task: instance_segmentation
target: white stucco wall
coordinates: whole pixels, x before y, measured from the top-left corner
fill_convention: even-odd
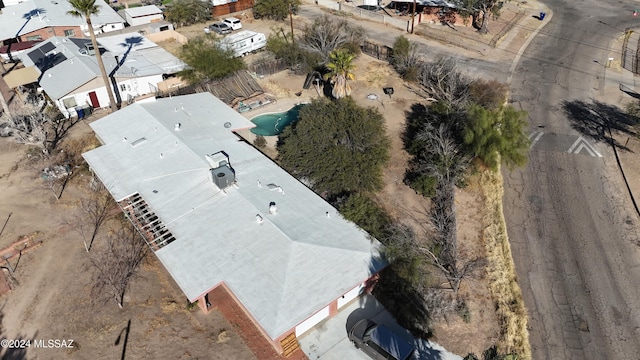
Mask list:
[[[118,89],[120,96],[120,101],[125,102],[131,97],[135,97],[148,94],[154,91],[151,85],[156,86],[159,82],[163,81],[162,75],[153,75],[145,77],[128,79],[120,79],[118,82]],[[95,91],[100,107],[104,108],[109,106],[109,99],[105,86],[97,88],[68,94],[55,102],[62,113],[67,117],[76,115],[74,108],[68,109],[65,106],[63,100],[73,97],[76,102],[76,107],[81,107],[87,104],[91,105],[89,93]]]
[[[131,17],[130,15],[126,14],[126,20],[129,25],[132,26],[147,24],[156,21],[164,20],[162,19],[164,18],[162,14],[156,14],[144,16],[136,17]]]
[[[345,305],[359,296],[362,292],[364,287],[364,283],[362,283],[346,293],[346,294],[341,297],[337,299],[337,308],[339,309],[343,307]]]
[[[295,328],[296,337],[298,337],[304,333],[323,320],[329,317],[330,313],[330,308],[331,307],[327,306],[310,317]]]

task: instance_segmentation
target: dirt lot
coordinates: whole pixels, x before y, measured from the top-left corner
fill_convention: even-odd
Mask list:
[[[74,178],[58,202],[50,190],[45,188],[36,168],[27,164],[24,146],[8,143],[6,139],[0,139],[0,215],[3,225],[9,213],[13,213],[0,238],[0,243],[3,247],[16,240],[19,235],[38,233],[38,239],[44,241],[42,246],[24,254],[11,264],[15,269],[14,277],[17,283],[13,290],[0,299],[0,308],[4,316],[2,320],[2,338],[40,340],[55,339],[74,340],[75,349],[42,349],[14,350],[6,349],[2,352],[3,358],[15,358],[44,359],[74,358],[79,359],[116,358],[122,354],[128,321],[131,321],[126,347],[127,358],[146,359],[170,358],[181,359],[228,359],[233,358],[252,359],[253,355],[234,332],[228,321],[215,311],[205,316],[200,311],[187,311],[187,300],[168,274],[152,255],[148,257],[136,279],[132,282],[126,295],[124,309],[119,309],[114,301],[107,302],[97,301],[90,296],[91,274],[88,255],[78,235],[62,224],[88,186],[88,177],[80,174]],[[74,135],[88,132],[88,126],[81,122],[74,130]]]

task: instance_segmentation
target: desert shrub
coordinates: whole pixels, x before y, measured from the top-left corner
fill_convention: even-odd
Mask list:
[[[261,135],[257,135],[254,141],[253,142],[254,146],[259,149],[263,149],[266,147],[267,143],[266,139]]]

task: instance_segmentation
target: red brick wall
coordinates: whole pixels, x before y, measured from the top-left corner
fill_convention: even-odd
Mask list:
[[[85,37],[81,30],[79,26],[58,26],[54,27],[48,27],[20,35],[20,41],[27,41],[30,36],[35,36],[40,35],[42,40],[48,39],[54,36],[65,36],[64,30],[73,30],[74,32],[73,37],[83,38]]]

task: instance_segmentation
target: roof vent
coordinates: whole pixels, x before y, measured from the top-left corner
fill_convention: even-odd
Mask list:
[[[270,202],[269,207],[269,212],[270,214],[275,215],[277,212],[277,207],[275,202]]]
[[[176,123],[174,126],[174,130],[180,130],[181,126],[181,123]]]

